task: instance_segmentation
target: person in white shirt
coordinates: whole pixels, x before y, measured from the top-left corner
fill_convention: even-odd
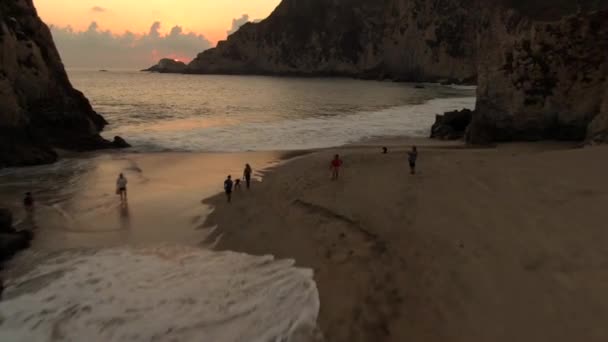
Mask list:
[[[116,186],[117,188],[116,193],[121,196],[121,201],[126,201],[127,197],[127,180],[121,172],[116,182]]]

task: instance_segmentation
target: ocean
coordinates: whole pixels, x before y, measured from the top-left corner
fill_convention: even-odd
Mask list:
[[[134,145],[136,151],[213,151],[218,152],[274,150],[293,150],[336,146],[376,137],[405,136],[423,137],[428,135],[436,114],[451,110],[474,107],[475,87],[443,86],[427,83],[422,89],[413,84],[345,79],[288,78],[253,76],[210,76],[163,74],[132,72],[101,72],[80,70],[70,72],[70,77],[75,87],[86,94],[97,111],[106,117],[110,124],[103,135],[110,137],[121,135]]]
[[[95,109],[111,123],[103,133],[106,137],[122,136],[134,146],[127,151],[67,154],[57,164],[26,168],[0,170],[0,206],[13,209],[18,227],[33,227],[37,233],[32,248],[16,257],[2,273],[7,287],[0,308],[0,341],[250,341],[311,341],[319,338],[315,324],[321,305],[312,270],[299,267],[295,260],[277,260],[272,256],[254,256],[228,251],[212,251],[213,241],[205,240],[216,228],[205,225],[205,218],[212,209],[202,201],[221,192],[225,174],[239,175],[245,162],[253,164],[258,181],[262,170],[280,163],[280,151],[325,148],[381,137],[426,137],[437,113],[474,106],[474,88],[426,84],[422,87],[410,84],[339,79],[170,75],[115,71],[107,72],[75,70],[68,72],[75,87],[85,93]],[[129,202],[121,205],[114,192],[115,176],[122,171],[129,180]],[[21,195],[32,190],[37,201],[35,217],[28,217],[20,206]]]

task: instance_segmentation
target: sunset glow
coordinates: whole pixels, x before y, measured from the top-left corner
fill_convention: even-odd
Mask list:
[[[245,23],[266,18],[277,6],[281,0],[232,0],[228,1],[206,0],[34,0],[40,16],[50,26],[55,41],[64,63],[68,68],[139,69],[146,68],[164,58],[168,58],[188,63],[199,53],[214,46]]]
[[[160,31],[165,34],[169,32],[173,26],[182,26],[185,32],[193,32],[203,35],[214,44],[218,41],[226,38],[226,32],[231,28],[232,20],[246,14],[253,20],[266,18],[278,4],[281,0],[232,0],[228,1],[208,0],[144,0],[33,0],[39,13],[46,23],[61,27],[69,26],[78,31],[86,30],[93,21],[97,22],[101,28],[110,30],[114,33],[121,33],[128,31],[135,33],[144,33],[148,32],[152,23],[157,21],[163,24]]]

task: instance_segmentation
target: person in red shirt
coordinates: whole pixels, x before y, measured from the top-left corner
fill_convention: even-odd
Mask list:
[[[330,167],[332,171],[332,180],[338,180],[339,176],[340,168],[341,167],[343,163],[339,155],[335,155],[334,159],[331,162]]]

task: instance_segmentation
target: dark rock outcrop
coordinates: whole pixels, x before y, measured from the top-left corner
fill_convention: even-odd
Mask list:
[[[118,148],[128,148],[132,146],[126,142],[123,138],[119,136],[115,136],[112,142],[113,147]]]
[[[32,233],[28,231],[16,231],[12,226],[12,215],[10,211],[5,209],[0,209],[0,264],[21,250],[27,248],[32,238]]]
[[[8,232],[12,227],[12,223],[13,219],[11,211],[7,209],[1,208],[0,209],[0,233]]]
[[[608,132],[608,9],[589,13],[581,10],[577,13],[560,17],[565,11],[551,15],[542,12],[525,16],[513,11],[496,11],[488,16],[490,28],[481,33],[480,48],[485,57],[479,61],[477,110],[467,136],[468,142],[480,144],[498,141],[521,140],[538,140],[543,139],[605,141]]]
[[[101,148],[112,148],[113,144],[100,137],[99,133],[107,123],[100,115],[96,113],[82,93],[74,89],[70,83],[48,28],[39,18],[31,0],[5,0],[0,2],[0,167],[40,164],[53,162],[58,157],[52,148],[61,148],[75,150],[85,150]]]
[[[473,111],[468,109],[464,109],[460,111],[445,112],[445,114],[436,116],[436,120],[431,130],[431,138],[446,140],[456,140],[464,138],[467,128],[471,122],[473,114]]]
[[[186,71],[187,67],[185,63],[171,59],[166,58],[160,60],[159,63],[149,68],[141,71],[164,73],[181,73]]]

